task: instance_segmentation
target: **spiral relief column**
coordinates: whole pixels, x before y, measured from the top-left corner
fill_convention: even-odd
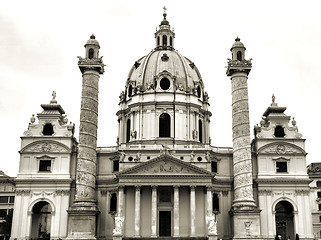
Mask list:
[[[260,235],[259,211],[257,211],[255,202],[253,196],[253,183],[252,170],[251,147],[249,113],[248,92],[247,79],[252,66],[251,60],[245,60],[245,48],[238,37],[231,48],[232,58],[228,60],[227,75],[231,77],[232,107],[232,121],[233,143],[233,162],[234,184],[234,199],[232,209],[234,224],[234,239],[244,238],[255,239]]]
[[[96,157],[98,118],[98,86],[100,74],[103,74],[104,70],[104,66],[102,58],[98,58],[100,45],[93,34],[85,45],[86,51],[86,58],[79,57],[78,65],[82,74],[82,85],[81,108],[80,116],[79,139],[79,144],[77,160],[76,175],[76,188],[75,199],[73,205],[69,211],[68,239],[96,239],[96,217],[99,212],[97,208],[95,189],[96,181]]]

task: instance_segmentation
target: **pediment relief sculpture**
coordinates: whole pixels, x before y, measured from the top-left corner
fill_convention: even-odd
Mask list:
[[[51,141],[43,141],[39,142],[35,142],[28,145],[21,150],[21,152],[29,152],[46,153],[50,152],[59,153],[69,153],[71,150],[66,146],[60,143]]]
[[[292,144],[286,143],[273,143],[262,147],[259,150],[258,148],[258,153],[283,155],[288,154],[304,154],[305,156],[306,152],[303,149],[298,146]]]

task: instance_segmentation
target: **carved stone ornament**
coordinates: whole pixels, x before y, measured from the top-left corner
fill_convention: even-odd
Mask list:
[[[43,143],[38,143],[28,147],[28,145],[26,149],[23,149],[24,152],[60,152],[68,152],[67,149],[62,146],[59,145],[51,142],[41,142]]]
[[[292,146],[283,144],[276,144],[265,147],[264,147],[258,150],[259,152],[263,153],[272,154],[272,153],[280,155],[289,154],[300,153],[304,153],[304,150],[301,150]]]
[[[182,166],[175,165],[172,163],[164,161],[161,161],[153,165],[142,170],[142,173],[151,173],[155,174],[178,173],[182,174],[191,173],[193,172],[189,169],[187,169]]]
[[[116,216],[115,219],[115,228],[113,230],[113,235],[120,236],[118,235],[122,235],[122,226],[124,221],[124,217],[122,216]]]
[[[285,154],[286,153],[286,149],[284,145],[277,145],[276,149],[276,153],[279,154]]]

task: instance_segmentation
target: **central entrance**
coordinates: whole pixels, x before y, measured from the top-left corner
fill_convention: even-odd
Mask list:
[[[171,236],[171,211],[159,211],[159,236]]]

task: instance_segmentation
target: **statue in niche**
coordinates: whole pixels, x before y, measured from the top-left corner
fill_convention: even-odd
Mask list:
[[[196,140],[198,136],[198,132],[195,128],[192,132],[193,138],[195,140]]]

